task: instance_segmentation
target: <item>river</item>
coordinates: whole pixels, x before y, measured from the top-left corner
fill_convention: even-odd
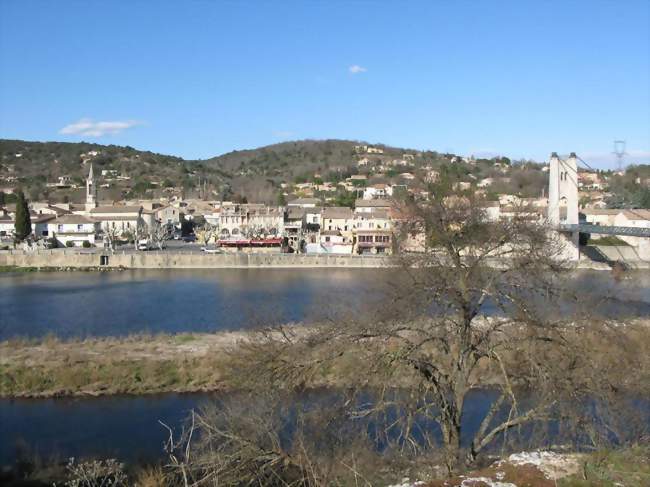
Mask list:
[[[136,333],[208,332],[238,329],[285,322],[314,321],[342,311],[360,313],[380,301],[387,286],[394,284],[394,271],[371,269],[218,269],[214,270],[149,270],[95,273],[87,272],[0,273],[0,340],[18,336],[35,338],[50,335],[65,338],[93,336],[118,336]],[[650,317],[650,272],[635,272],[619,282],[607,271],[580,271],[573,275],[572,284],[592,299],[602,302],[603,297],[609,298],[601,308],[609,313]]]
[[[312,269],[296,270],[274,269],[224,269],[220,270],[129,271],[98,273],[74,272],[0,273],[0,338],[57,336],[63,338],[91,336],[115,336],[146,332],[205,332],[246,328],[260,324],[316,320],[340,311],[361,313],[382,299],[383,292],[394,277],[391,270]],[[158,423],[159,419],[178,426],[190,410],[213,396],[209,394],[164,394],[138,397],[128,396],[31,400],[0,399],[0,465],[13,462],[21,450],[35,450],[39,455],[68,457],[81,454],[134,460],[161,456],[165,432]],[[606,303],[600,311],[620,316],[650,317],[650,272],[629,273],[622,281],[615,280],[610,272],[580,271],[572,276],[572,287],[586,291],[593,302]],[[468,407],[484,409],[491,403],[484,394],[476,394]]]

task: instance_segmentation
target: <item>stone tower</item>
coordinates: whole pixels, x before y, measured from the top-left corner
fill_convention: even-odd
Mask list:
[[[92,209],[97,207],[97,188],[95,182],[92,163],[91,163],[88,176],[86,180],[86,201],[85,206],[87,213]]]
[[[571,153],[567,160],[562,160],[555,152],[551,154],[549,165],[548,219],[551,226],[556,226],[561,223],[572,224],[579,224],[579,219],[578,204],[579,206],[578,189],[577,159],[575,153]],[[560,209],[561,205],[566,207],[566,217],[561,219]]]

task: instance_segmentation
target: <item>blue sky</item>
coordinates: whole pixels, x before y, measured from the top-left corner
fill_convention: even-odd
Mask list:
[[[236,149],[251,148],[285,140],[309,138],[341,138],[466,154],[500,154],[544,160],[551,151],[575,152],[600,167],[612,166],[613,139],[627,140],[628,162],[650,162],[650,1],[576,1],[280,1],[62,1],[0,0],[0,137],[32,140],[87,141],[125,145],[190,158],[205,158]]]

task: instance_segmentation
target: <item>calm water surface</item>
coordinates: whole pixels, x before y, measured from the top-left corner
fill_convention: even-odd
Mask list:
[[[100,273],[0,273],[0,340],[15,336],[41,337],[50,333],[59,337],[114,336],[140,332],[200,332],[245,328],[262,324],[314,320],[340,312],[362,313],[380,302],[388,282],[397,285],[393,271],[336,269],[273,270],[234,269],[220,270],[131,271]],[[191,409],[215,396],[207,394],[164,394],[138,397],[119,396],[88,399],[0,400],[0,464],[12,463],[21,449],[34,450],[46,457],[80,455],[114,456],[127,460],[160,457],[166,431],[158,424],[158,420],[178,426]],[[573,274],[571,286],[585,293],[584,299],[599,303],[593,307],[609,315],[650,317],[650,272],[629,273],[623,281],[616,281],[609,272],[584,271]],[[477,394],[468,405],[478,413],[466,415],[467,421],[482,417],[491,400],[489,395]]]
[[[40,337],[50,334],[62,337],[115,336],[141,332],[205,332],[253,327],[260,324],[316,320],[340,312],[361,312],[379,302],[387,285],[394,285],[394,271],[349,269],[222,269],[218,270],[151,270],[95,273],[73,272],[31,273],[0,273],[0,340],[16,336]],[[611,313],[650,317],[650,272],[631,273],[621,282],[616,282],[608,271],[582,271],[573,275],[573,285],[595,299],[605,296],[611,297],[601,308]]]
[[[321,269],[304,270],[264,269],[225,269],[219,270],[130,271],[97,273],[69,272],[0,274],[0,340],[19,335],[37,337],[51,334],[61,337],[114,336],[143,332],[205,332],[252,327],[261,324],[317,319],[331,313],[333,309],[358,309],[378,299],[378,291],[384,284],[385,271]]]

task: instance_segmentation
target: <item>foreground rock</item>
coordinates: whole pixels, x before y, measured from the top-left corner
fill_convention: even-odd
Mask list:
[[[421,482],[405,483],[399,487],[557,487],[557,480],[579,473],[582,455],[576,454],[560,454],[548,451],[537,451],[535,452],[523,452],[511,455],[506,459],[498,461],[486,468],[470,472],[450,479],[438,480],[426,483]]]

